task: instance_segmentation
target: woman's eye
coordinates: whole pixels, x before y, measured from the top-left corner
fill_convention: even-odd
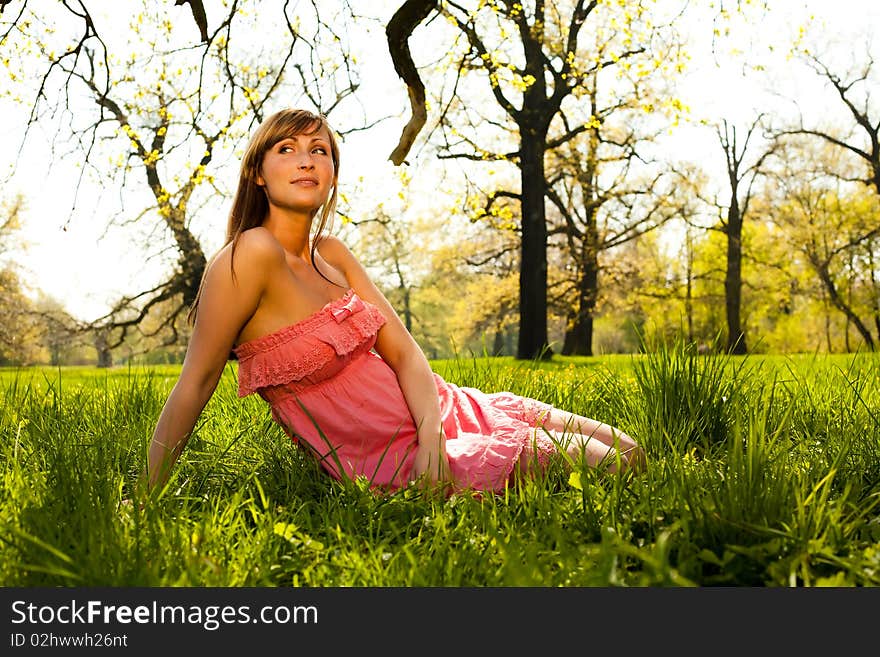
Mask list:
[[[280,147],[279,152],[282,153],[283,153],[289,150],[292,150],[292,147],[290,146],[285,145],[285,146]]]
[[[327,150],[323,147],[315,147],[312,152],[319,152],[326,155],[327,154]]]

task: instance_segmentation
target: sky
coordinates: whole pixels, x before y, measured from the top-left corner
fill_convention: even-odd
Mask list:
[[[23,158],[13,161],[26,109],[5,101],[0,104],[0,162],[0,202],[21,191],[27,201],[22,238],[29,248],[13,256],[31,285],[60,300],[73,315],[88,321],[105,313],[118,295],[146,289],[145,281],[158,281],[166,264],[159,257],[146,262],[146,251],[132,248],[132,234],[116,229],[103,236],[106,221],[96,219],[118,204],[116,197],[94,182],[80,190],[79,213],[69,218],[77,172],[71,160],[53,162],[49,147],[52,129],[40,128],[31,135]],[[798,97],[801,109],[819,118],[839,109],[817,78],[785,58],[785,45],[803,25],[823,45],[844,55],[863,50],[865,26],[880,26],[880,3],[875,0],[846,0],[774,1],[769,15],[748,31],[749,47],[743,38],[736,43],[747,50],[748,56],[766,63],[765,75],[743,75],[739,55],[729,53],[730,43],[712,48],[712,11],[707,0],[700,1],[685,27],[691,40],[689,74],[679,94],[691,108],[694,118],[750,120],[757,108],[773,106],[782,116],[796,109],[788,99]],[[396,195],[397,187],[388,184],[398,173],[387,159],[409,114],[405,89],[394,72],[386,47],[375,47],[376,31],[362,64],[361,100],[378,115],[397,115],[367,132],[352,134],[343,145],[342,190],[349,184],[375,196],[385,190]],[[682,128],[669,143],[676,153],[707,162],[718,156],[705,129]],[[194,228],[203,238],[207,256],[222,245],[228,208],[224,204]],[[416,178],[428,190],[434,189],[431,166],[424,165]],[[880,62],[879,43],[873,44],[875,59]],[[433,199],[426,193],[421,197],[429,204]],[[181,23],[190,18],[181,12]]]

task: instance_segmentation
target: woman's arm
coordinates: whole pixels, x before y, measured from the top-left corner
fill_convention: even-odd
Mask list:
[[[195,322],[180,375],[164,406],[154,431],[148,454],[148,464],[141,483],[150,489],[164,485],[174,464],[183,450],[200,415],[217,386],[236,338],[242,327],[256,311],[273,268],[284,263],[283,252],[268,232],[261,228],[247,231],[241,235],[235,251],[235,280],[230,272],[231,245],[225,246],[207,266]]]
[[[446,450],[446,439],[443,433],[438,393],[432,372],[423,351],[418,347],[395,353],[387,348],[381,347],[377,339],[377,351],[396,373],[401,388],[417,428],[418,446],[411,474],[413,480],[425,474],[429,483],[444,482],[449,480],[449,465]]]
[[[172,468],[183,449],[197,420],[213,393],[214,387],[209,385],[202,387],[191,384],[182,372],[180,377],[166,401],[154,431],[149,449],[147,467],[142,476],[142,482],[148,490],[162,487],[168,479]]]
[[[326,237],[320,243],[320,254],[332,265],[342,272],[352,289],[363,299],[378,307],[387,320],[378,333],[375,349],[395,372],[411,415],[417,428],[418,446],[411,476],[414,480],[424,474],[429,483],[449,480],[449,466],[446,451],[446,440],[443,434],[439,398],[434,376],[424,353],[403,324],[394,309],[372,281],[366,271],[346,246],[339,240],[333,237]]]

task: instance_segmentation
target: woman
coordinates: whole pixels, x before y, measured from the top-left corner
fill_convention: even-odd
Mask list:
[[[295,441],[312,451],[327,471],[335,477],[364,475],[376,487],[397,488],[416,480],[453,489],[503,490],[513,475],[542,467],[560,447],[576,458],[583,456],[591,466],[607,459],[611,470],[642,466],[643,453],[630,437],[608,425],[508,393],[487,393],[450,384],[432,372],[424,354],[356,258],[339,239],[323,234],[336,206],[340,151],[327,120],[305,110],[283,110],[268,118],[254,133],[243,158],[239,183],[228,222],[226,244],[209,262],[189,317],[193,330],[180,376],[166,403],[151,439],[146,476],[150,488],[163,484],[218,382],[231,353],[239,362],[239,397],[256,392],[270,404],[273,417]]]

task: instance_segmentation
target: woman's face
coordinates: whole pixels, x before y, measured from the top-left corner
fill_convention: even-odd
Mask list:
[[[265,189],[270,206],[313,216],[325,202],[333,185],[335,173],[331,150],[330,137],[327,128],[323,127],[313,134],[301,134],[285,138],[272,145],[263,156],[260,174],[256,182]]]

